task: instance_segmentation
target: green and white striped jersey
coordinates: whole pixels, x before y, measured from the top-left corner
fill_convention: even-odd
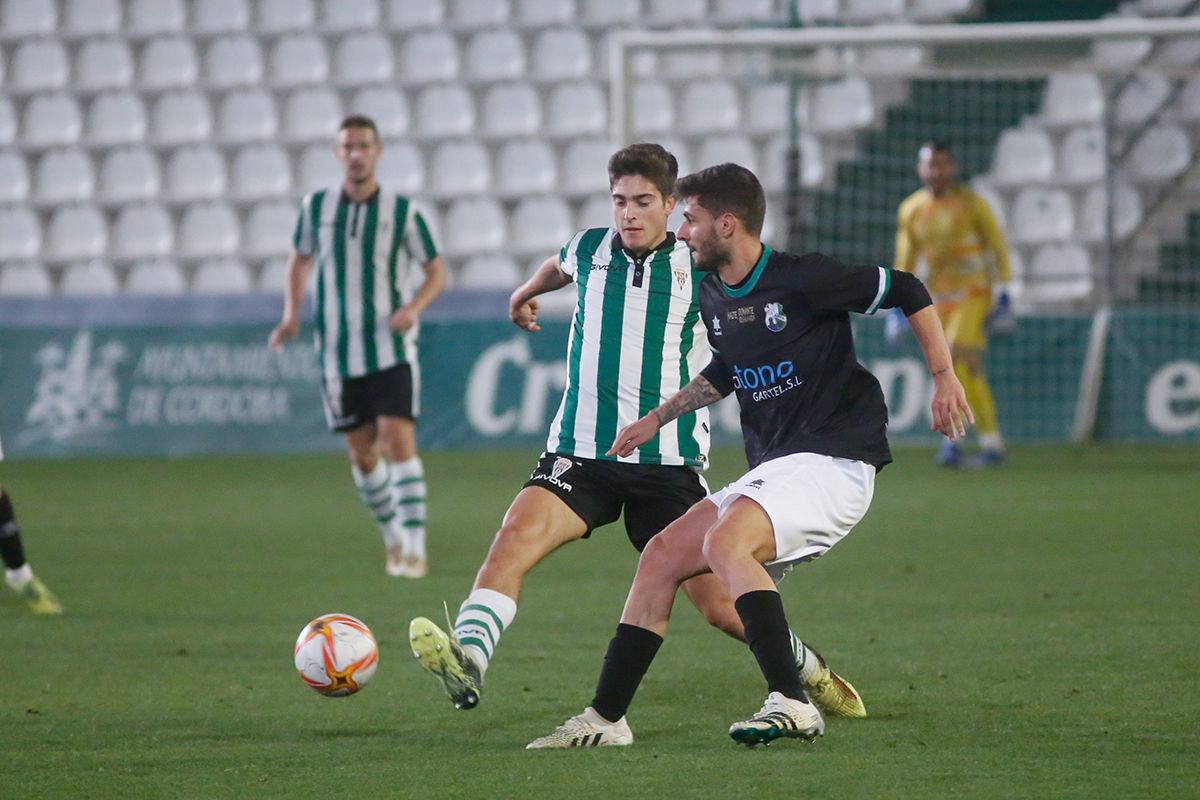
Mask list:
[[[682,416],[664,426],[654,438],[626,459],[606,456],[618,430],[645,415],[681,389],[709,362],[710,354],[705,342],[698,301],[698,288],[703,275],[693,268],[688,248],[669,234],[665,243],[639,260],[622,249],[616,229],[595,228],[578,232],[560,252],[559,269],[573,278],[578,292],[568,342],[568,377],[565,392],[549,433],[546,451],[592,459],[618,460],[631,463],[704,466],[710,439],[707,408]]]
[[[416,363],[416,327],[401,334],[388,330],[389,316],[412,297],[414,284],[412,263],[422,265],[439,255],[431,231],[421,211],[407,198],[381,189],[365,202],[353,203],[339,187],[309,193],[303,200],[293,239],[294,250],[302,255],[315,257],[315,337],[318,356],[327,381],[368,375],[401,363]]]

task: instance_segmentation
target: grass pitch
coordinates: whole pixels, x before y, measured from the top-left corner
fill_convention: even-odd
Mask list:
[[[746,750],[728,740],[726,726],[759,708],[764,686],[745,647],[710,630],[685,601],[630,713],[636,744],[626,749],[526,753],[522,746],[586,706],[636,562],[619,526],[555,553],[529,576],[516,622],[499,647],[479,709],[457,713],[409,656],[405,630],[414,614],[441,618],[442,600],[457,608],[509,501],[534,463],[535,452],[425,454],[431,493],[431,576],[418,582],[384,576],[382,546],[338,456],[7,462],[0,469],[22,522],[31,563],[68,606],[62,619],[34,618],[1,586],[0,795],[4,798],[538,798],[545,797],[1178,798],[1199,796],[1200,650],[1200,524],[1191,503],[1200,485],[1200,458],[1195,448],[1108,447],[1018,449],[1002,471],[953,473],[934,469],[926,451],[905,450],[880,477],[872,509],[858,530],[821,562],[798,569],[780,586],[792,624],[862,691],[871,717],[861,721],[832,720],[822,740]],[[290,665],[293,640],[308,619],[331,610],[352,613],[370,624],[381,644],[381,665],[371,685],[350,699],[324,699],[302,685]],[[737,451],[721,451],[708,478],[715,487],[745,464]]]

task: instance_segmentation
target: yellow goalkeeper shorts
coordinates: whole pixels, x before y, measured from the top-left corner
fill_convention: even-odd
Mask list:
[[[987,287],[971,289],[953,296],[941,296],[935,300],[935,306],[950,346],[982,351],[987,345],[985,323],[992,306],[991,293]]]

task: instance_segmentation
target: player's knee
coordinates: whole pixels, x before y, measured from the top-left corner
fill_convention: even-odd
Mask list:
[[[734,543],[729,535],[720,528],[714,528],[705,535],[703,546],[703,554],[706,562],[713,571],[719,573],[732,557],[734,549]]]
[[[360,471],[364,473],[368,473],[374,470],[378,463],[379,458],[377,453],[372,449],[368,448],[363,449],[357,448],[351,448],[349,451],[349,458],[352,464]]]

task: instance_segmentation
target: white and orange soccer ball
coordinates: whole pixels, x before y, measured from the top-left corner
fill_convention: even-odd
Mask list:
[[[347,614],[332,613],[320,616],[308,623],[302,630],[296,642],[294,653],[294,663],[302,681],[319,693],[331,697],[347,696],[356,693],[369,682],[378,665],[378,645],[370,629],[360,620]]]

